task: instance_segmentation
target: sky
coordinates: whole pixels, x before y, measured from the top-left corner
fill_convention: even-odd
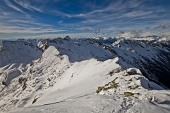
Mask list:
[[[0,40],[7,39],[5,40],[11,39],[26,38],[51,38],[64,37],[68,35],[72,38],[85,38],[101,36],[112,37],[137,37],[154,35],[163,36],[170,36],[170,0],[0,0]]]

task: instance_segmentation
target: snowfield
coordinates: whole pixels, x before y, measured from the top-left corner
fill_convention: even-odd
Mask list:
[[[167,83],[159,82],[159,76],[151,75],[148,70],[144,72],[149,75],[143,75],[145,67],[146,66],[141,63],[150,60],[156,61],[152,58],[159,59],[160,57],[157,51],[159,50],[164,51],[168,54],[170,51],[167,41],[167,46],[158,45],[160,46],[154,46],[148,45],[144,42],[137,43],[133,43],[130,41],[120,40],[114,41],[112,40],[108,42],[98,39],[83,39],[75,40],[68,37],[62,38],[42,40],[40,41],[33,40],[3,41],[3,45],[0,51],[0,112],[15,113],[83,113],[157,113],[169,113],[170,109],[170,90],[166,87]],[[137,68],[141,66],[141,70]],[[136,64],[138,60],[138,65]]]

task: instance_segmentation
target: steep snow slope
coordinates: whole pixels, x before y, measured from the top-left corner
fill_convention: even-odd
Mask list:
[[[14,78],[9,85],[9,86],[4,89],[3,90],[1,93],[1,97],[2,101],[6,103],[6,101],[12,102],[12,104],[14,102],[16,107],[21,106],[19,107],[27,105],[27,100],[29,103],[29,100],[33,98],[34,94],[35,93],[42,92],[40,91],[49,87],[55,83],[55,82],[53,79],[57,78],[65,69],[69,67],[70,64],[67,56],[60,56],[58,51],[53,47],[49,47],[47,51],[44,52],[40,58],[32,62],[25,67],[27,67],[25,72],[21,73],[19,77]],[[9,97],[13,97],[14,98],[9,98]],[[15,106],[13,104],[11,106]],[[8,105],[6,106],[10,106],[11,105]]]
[[[35,105],[39,105],[51,103],[61,101],[65,99],[70,98],[76,96],[87,95],[93,93],[95,93],[96,89],[98,86],[106,81],[108,81],[106,76],[108,73],[108,72],[117,67],[119,67],[119,65],[115,64],[116,59],[112,60],[108,60],[104,62],[97,61],[94,59],[90,59],[92,60],[83,61],[79,63],[76,63],[64,72],[55,85],[51,88],[39,99]],[[68,93],[70,95],[65,95]]]
[[[43,53],[36,47],[36,43],[35,42],[19,41],[3,41],[3,47],[0,51],[0,73],[4,71],[6,71],[10,74],[9,75],[6,82],[7,82],[8,85],[12,79],[18,76],[28,68],[25,66],[33,60],[37,59]]]
[[[54,46],[59,51],[61,55],[65,55],[69,56],[69,61],[72,62],[79,62],[83,60],[88,60],[92,58],[94,58],[98,60],[103,61],[110,58],[114,58],[113,54],[109,51],[104,49],[102,45],[100,45],[97,43],[93,43],[92,41],[80,40],[65,39],[58,38],[56,39],[46,40],[46,42],[39,42],[38,46],[41,48],[46,48],[43,46]]]
[[[151,41],[147,41],[125,40],[119,40],[117,41],[111,45],[111,48],[114,50],[115,54],[119,56],[120,60],[120,64],[121,66],[126,68],[129,67],[135,67],[140,69],[144,75],[150,79],[151,80],[153,80],[158,83],[161,83],[169,87],[170,87],[169,81],[168,81],[170,78],[169,74],[170,72],[170,65],[169,67],[170,61],[170,46],[168,42],[159,42],[155,40]]]
[[[101,60],[107,59],[113,55],[108,51],[104,50],[102,46],[99,47],[91,44],[86,44],[82,46],[84,47],[78,47],[77,48],[78,44],[77,42],[60,39],[56,39],[57,41],[61,41],[61,44],[55,43],[51,40],[52,42],[48,41],[48,46],[45,44],[47,44],[46,40],[44,40],[38,43],[36,49],[35,48],[35,54],[39,55],[39,59],[35,60],[31,57],[33,59],[28,59],[30,58],[25,56],[27,55],[28,57],[27,51],[30,51],[34,54],[34,51],[31,51],[32,47],[28,50],[26,49],[30,46],[26,46],[24,52],[27,52],[24,54],[18,54],[18,56],[14,56],[17,54],[17,50],[15,54],[10,57],[15,59],[14,60],[12,64],[7,64],[10,62],[4,62],[4,64],[9,65],[9,67],[13,66],[13,67],[18,69],[19,71],[18,72],[15,77],[11,77],[13,74],[11,70],[11,68],[4,68],[5,66],[1,68],[3,73],[4,72],[8,72],[9,74],[7,81],[10,78],[10,83],[8,87],[2,86],[1,98],[2,106],[1,106],[3,110],[7,110],[13,107],[18,107],[27,106],[31,105],[34,99],[35,98],[40,98],[36,96],[39,95],[44,94],[40,92],[46,92],[45,88],[46,89],[52,86],[56,83],[61,75],[72,65],[69,60],[74,61],[81,61],[85,59],[91,59],[95,57]],[[24,61],[17,62],[18,57],[27,58],[29,58]],[[18,41],[20,42],[13,42],[17,44],[16,48],[21,46],[23,42]],[[3,46],[11,50],[12,49],[8,47],[10,44],[5,45],[4,43]],[[6,101],[10,102],[10,105],[5,105]],[[43,53],[42,55],[36,52],[41,52],[42,49]],[[6,57],[2,55],[2,59]],[[66,56],[62,54],[67,53]],[[22,65],[22,63],[26,64],[28,65]],[[101,52],[105,53],[106,54],[101,54]],[[19,65],[21,67],[16,67]],[[9,97],[13,97],[14,98],[9,98]],[[84,48],[88,48],[87,50]],[[1,81],[5,81],[5,79]],[[83,41],[82,44],[84,44]],[[72,51],[71,53],[69,52]],[[78,57],[73,57],[76,56]]]
[[[3,44],[3,48],[1,49],[0,56],[0,63],[1,61],[0,67],[4,66],[8,64],[14,64],[16,65],[22,63],[24,66],[30,62],[32,61],[30,60],[36,59],[40,56],[41,52],[36,46],[36,43],[24,41],[4,41],[2,42]]]
[[[13,70],[17,69],[18,71],[17,76],[13,77],[8,84],[8,86],[1,85],[0,100],[0,111],[3,112],[19,113],[23,112],[37,112],[35,113],[43,112],[47,113],[58,112],[80,112],[84,113],[91,112],[117,112],[121,113],[128,112],[130,113],[135,112],[169,112],[170,104],[169,106],[170,98],[170,91],[153,82],[149,81],[138,69],[130,67],[138,67],[134,59],[140,58],[141,61],[146,62],[145,58],[151,59],[159,55],[156,50],[162,50],[168,53],[169,51],[168,47],[156,46],[154,47],[150,44],[145,47],[141,47],[139,42],[135,42],[123,40],[117,40],[116,42],[110,39],[106,41],[95,39],[73,40],[68,37],[62,39],[60,38],[43,40],[37,43],[34,41],[28,41],[4,42],[2,51],[0,51],[1,59],[6,59],[5,54],[13,50],[13,48],[20,48],[22,44],[23,51],[15,51],[6,61],[4,60],[0,67],[1,73],[1,82],[6,81],[5,76],[5,72],[9,73],[7,81],[13,74]],[[146,52],[149,47],[150,51],[150,54]],[[22,57],[24,60],[17,61]],[[3,48],[7,48],[5,52]],[[12,43],[15,43],[12,48]],[[145,67],[140,69],[145,70]]]
[[[71,72],[82,70],[80,72],[74,73],[77,75],[69,76],[63,75],[59,82],[58,82],[52,87],[41,95],[38,95],[37,100],[31,107],[18,109],[16,110],[12,110],[11,113],[15,113],[26,112],[46,112],[50,113],[55,112],[60,112],[64,113],[69,112],[81,112],[86,113],[95,112],[93,113],[102,112],[100,113],[107,112],[122,112],[120,113],[129,112],[127,113],[136,112],[142,112],[146,113],[151,112],[155,112],[157,113],[164,112],[168,113],[170,109],[168,103],[170,98],[169,91],[164,91],[163,88],[156,84],[147,80],[140,72],[136,73],[130,73],[132,69],[121,71],[117,73],[112,73],[112,75],[109,73],[103,73],[100,77],[100,73],[96,75],[95,74],[97,72],[95,71],[92,73],[86,71],[87,67],[90,68],[94,64],[98,62],[92,60],[91,62],[87,61],[83,61],[83,65],[86,62],[85,67],[79,67],[75,69],[75,66],[69,68],[67,75]],[[117,58],[109,65],[114,65],[113,70],[120,68],[117,64],[113,64],[118,60]],[[119,85],[116,87],[109,88],[108,82],[109,83],[113,82]],[[104,88],[99,92],[100,95],[94,93],[100,88],[97,89],[98,85]],[[109,63],[104,61],[100,67],[106,68],[104,65]],[[114,72],[112,70],[108,72]],[[156,88],[158,90],[152,90]],[[134,68],[133,70],[138,71]],[[87,66],[90,64],[90,67]],[[94,74],[96,76],[91,75]],[[82,73],[80,73],[83,72],[83,76]]]

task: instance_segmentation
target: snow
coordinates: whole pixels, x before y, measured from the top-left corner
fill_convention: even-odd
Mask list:
[[[104,49],[102,45],[86,40],[73,40],[68,36],[63,39],[59,38],[50,40],[45,40],[38,42],[33,41],[29,42],[25,41],[3,42],[3,47],[0,53],[0,62],[1,60],[0,69],[0,82],[5,81],[8,85],[7,87],[1,84],[0,101],[0,112],[17,113],[31,113],[29,112],[38,113],[52,113],[56,112],[65,113],[69,112],[72,113],[80,112],[85,113],[134,113],[139,112],[144,113],[153,112],[158,113],[163,112],[168,113],[170,109],[170,90],[166,90],[161,86],[149,80],[142,74],[140,70],[136,68],[130,63],[124,62],[119,59],[121,55],[123,58],[128,57],[129,62],[133,62],[133,57],[138,58],[140,54],[151,59],[156,54],[156,50],[154,51],[153,47],[148,46],[144,43],[140,43],[144,46],[144,48],[139,45],[134,45],[129,42],[123,43],[122,39],[112,44],[112,48],[116,51],[117,54],[113,53],[106,49]],[[153,50],[150,54],[146,52],[147,48]],[[6,78],[6,74],[9,76]]]

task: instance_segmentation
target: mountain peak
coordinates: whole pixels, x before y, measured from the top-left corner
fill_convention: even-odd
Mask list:
[[[53,110],[54,106],[61,109],[55,109],[55,112],[63,112],[63,107],[61,106],[67,106],[64,110],[74,112],[73,109],[76,106],[82,110],[88,109],[97,111],[96,107],[101,110],[102,113],[114,109],[118,112],[126,112],[127,110],[131,111],[136,108],[140,111],[139,106],[142,105],[143,109],[149,112],[162,109],[167,112],[166,106],[170,107],[166,102],[163,109],[161,103],[168,101],[167,95],[170,92],[165,88],[169,87],[169,61],[170,55],[169,57],[170,48],[169,43],[164,43],[154,40],[142,40],[120,39],[111,38],[105,39],[101,38],[95,39],[71,39],[68,35],[64,39],[60,38],[52,39],[46,39],[38,41],[25,40],[19,41],[2,41],[3,47],[0,53],[0,83],[1,81],[0,104],[1,112],[7,111],[14,112],[23,112],[21,111],[29,112],[33,109],[38,110],[37,112],[41,112],[39,109],[45,108],[45,113],[47,109]],[[156,104],[155,109],[148,109],[152,106],[151,103]],[[7,78],[3,76],[5,72],[8,72]],[[6,104],[8,102],[12,103],[10,105]],[[108,106],[104,110],[103,106]],[[12,110],[16,107],[16,111]],[[100,104],[104,102],[102,106]],[[35,105],[40,105],[39,107]],[[121,107],[116,107],[117,105]]]

